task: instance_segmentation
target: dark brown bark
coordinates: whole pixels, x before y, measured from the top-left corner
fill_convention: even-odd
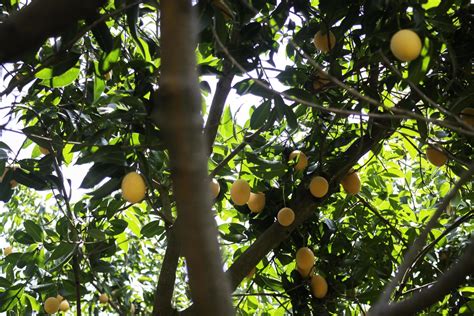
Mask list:
[[[157,111],[152,115],[162,130],[165,141],[169,150],[173,184],[173,189],[178,211],[178,240],[187,263],[191,293],[197,315],[232,315],[233,311],[228,281],[223,271],[217,236],[218,232],[211,210],[211,199],[207,168],[207,156],[204,137],[202,131],[201,100],[196,69],[195,51],[197,29],[193,9],[189,0],[161,0],[161,33],[162,69],[159,95],[157,99]]]
[[[25,54],[38,48],[50,37],[57,36],[76,23],[80,20],[92,15],[106,1],[102,0],[36,0],[10,16],[0,24],[0,63],[17,61]]]

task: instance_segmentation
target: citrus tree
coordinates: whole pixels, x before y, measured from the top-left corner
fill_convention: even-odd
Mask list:
[[[420,312],[437,315],[472,314],[474,310],[472,279],[474,252],[472,236],[474,101],[471,43],[473,39],[472,7],[466,0],[392,0],[358,1],[339,0],[251,1],[40,0],[32,1],[2,0],[0,31],[4,112],[1,131],[15,134],[22,144],[17,151],[8,141],[0,141],[0,197],[2,201],[0,234],[8,243],[0,260],[0,311],[13,315],[68,313],[92,315],[226,315],[341,314],[400,315]],[[81,183],[76,187],[65,171],[74,170]]]

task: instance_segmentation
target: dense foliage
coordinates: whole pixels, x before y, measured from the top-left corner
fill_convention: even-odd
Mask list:
[[[200,40],[196,52],[199,68],[205,118],[216,93],[216,81],[223,76],[233,77],[232,88],[218,128],[208,165],[221,189],[214,206],[225,270],[274,223],[280,208],[308,200],[313,214],[258,263],[255,275],[242,281],[232,296],[239,315],[270,314],[360,314],[374,304],[401,261],[402,255],[417,237],[438,204],[472,160],[474,130],[459,119],[459,112],[474,105],[471,45],[473,39],[472,8],[467,0],[429,1],[384,0],[368,1],[329,0],[257,1],[197,1]],[[60,294],[68,299],[74,311],[76,292],[74,265],[79,264],[82,310],[91,315],[107,311],[150,316],[167,240],[168,225],[176,213],[170,179],[169,158],[163,144],[163,136],[149,114],[156,112],[155,90],[159,88],[160,62],[159,5],[154,1],[111,0],[100,11],[106,22],[88,32],[88,22],[83,22],[24,57],[22,61],[6,65],[4,77],[10,97],[16,95],[7,116],[17,122],[0,126],[4,131],[13,130],[26,136],[21,151],[32,151],[31,157],[23,158],[0,141],[1,200],[0,233],[13,247],[13,253],[0,259],[0,311],[10,311],[10,315],[43,312],[42,303],[48,297]],[[418,288],[435,281],[462,254],[473,232],[473,199],[472,182],[461,188],[429,236],[425,256],[421,256],[395,293],[393,298],[402,300]],[[307,187],[313,173],[331,179],[341,170],[347,171],[354,163],[363,187],[358,195],[349,195],[331,180],[329,193],[324,199],[308,198]],[[312,297],[309,283],[295,270],[295,252],[302,246],[309,246],[316,255],[315,272],[327,278],[329,294],[322,299]],[[390,37],[404,27],[414,30],[424,43],[420,58],[402,64],[390,53]],[[430,308],[426,313],[449,315],[474,312],[474,288],[467,284]],[[229,196],[230,185],[238,178],[248,180],[253,192],[265,192],[267,204],[261,213],[252,213],[247,206],[234,206]],[[139,170],[149,187],[145,201],[133,205],[125,202],[119,190],[124,174]],[[180,258],[172,303],[181,311],[191,305],[185,261]],[[312,39],[318,30],[334,32],[336,46],[326,54],[315,49]],[[450,159],[442,168],[429,163],[424,154],[429,143],[442,149]],[[77,192],[62,170],[83,164],[88,169]],[[297,148],[308,156],[309,168],[296,173],[288,155]],[[17,0],[1,1],[2,15],[7,16],[22,7]],[[367,148],[357,140],[382,133],[381,140]],[[327,80],[318,69],[318,64],[346,87]],[[108,293],[111,304],[99,304],[98,293]],[[227,163],[220,163],[238,147],[238,153]],[[348,86],[371,99],[360,99]],[[354,143],[362,148],[360,158],[353,149]],[[41,154],[40,147],[48,149],[50,154]],[[21,184],[12,188],[10,179]],[[391,112],[395,106],[405,112]]]

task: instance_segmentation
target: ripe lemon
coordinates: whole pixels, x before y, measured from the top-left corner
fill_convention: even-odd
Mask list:
[[[265,194],[261,192],[257,193],[250,193],[250,196],[248,201],[247,204],[252,213],[260,213],[263,209],[265,207],[266,199]]]
[[[8,246],[4,248],[3,251],[4,255],[6,256],[10,255],[13,251],[13,247],[12,246]]]
[[[64,297],[59,294],[55,297],[58,299],[59,303],[60,302],[64,300]]]
[[[133,204],[141,201],[144,199],[146,192],[146,185],[144,180],[142,176],[136,172],[129,172],[123,179],[121,185],[122,195],[125,200]]]
[[[332,48],[334,48],[336,41],[335,35],[330,31],[327,33],[323,33],[322,31],[318,31],[315,35],[313,41],[315,47],[320,51],[325,53],[329,52]]]
[[[68,310],[69,310],[70,306],[68,301],[66,300],[64,300],[60,302],[59,306],[59,310],[64,312]]]
[[[46,155],[50,154],[50,150],[46,148],[40,146],[39,148],[40,152],[44,155]]]
[[[323,177],[319,176],[314,176],[316,177],[313,177],[310,183],[309,187],[311,194],[315,197],[320,198],[326,195],[328,191],[329,187],[328,181]]]
[[[443,152],[433,147],[429,146],[426,149],[426,156],[429,162],[438,167],[442,167],[446,163],[448,159],[447,155]]]
[[[474,108],[469,107],[463,109],[460,114],[460,117],[466,124],[472,126],[470,127],[474,127]]]
[[[46,313],[51,314],[58,312],[60,303],[58,299],[55,297],[48,297],[44,303],[44,309]]]
[[[355,172],[352,168],[347,175],[342,179],[341,183],[346,193],[355,195],[359,193],[361,188],[361,184],[360,179],[357,172]]]
[[[102,304],[106,304],[109,300],[108,295],[104,293],[103,293],[99,295],[99,302]]]
[[[314,264],[315,257],[314,254],[310,248],[306,247],[299,248],[296,254],[296,263],[299,268],[305,271],[312,268]]]
[[[216,199],[218,196],[220,192],[220,185],[217,180],[213,179],[212,180],[210,185],[211,187],[211,195],[213,199]]]
[[[311,288],[313,296],[317,298],[321,299],[325,297],[328,291],[328,285],[324,277],[323,277],[319,275],[313,275],[311,278]]]
[[[391,39],[390,44],[390,48],[394,56],[401,61],[411,61],[417,58],[421,54],[422,44],[420,38],[414,31],[407,29],[403,29],[394,34]]]
[[[297,266],[297,270],[303,278],[307,278],[311,275],[313,268],[313,267],[308,268],[310,269],[303,269]]]
[[[239,205],[239,206],[244,205],[249,201],[250,195],[250,187],[247,181],[246,181],[242,179],[238,179],[232,184],[230,192],[231,198],[234,204]]]
[[[287,207],[284,207],[278,212],[277,217],[279,224],[286,227],[291,225],[294,221],[295,217],[295,215],[292,209]]]
[[[290,161],[296,159],[297,163],[294,165],[294,169],[297,171],[301,171],[305,169],[308,165],[308,159],[306,155],[302,152],[298,150],[294,150],[294,151],[290,153],[289,158]]]

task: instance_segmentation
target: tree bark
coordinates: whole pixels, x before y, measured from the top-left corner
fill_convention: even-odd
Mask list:
[[[197,27],[191,1],[187,0],[163,0],[161,4],[161,34],[162,68],[160,86],[153,117],[163,131],[163,135],[169,151],[174,193],[178,212],[178,239],[187,264],[191,294],[197,315],[232,315],[233,311],[228,281],[223,271],[219,247],[217,239],[218,231],[211,210],[211,198],[207,167],[207,153],[202,128],[203,120],[200,112],[201,101],[196,68],[195,51]]]
[[[58,36],[68,28],[74,25],[78,21],[94,14],[99,7],[104,4],[105,0],[34,0],[28,5],[10,16],[0,25],[0,63],[13,62],[21,59],[22,55],[39,48],[49,37]]]

